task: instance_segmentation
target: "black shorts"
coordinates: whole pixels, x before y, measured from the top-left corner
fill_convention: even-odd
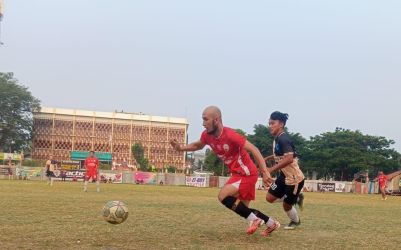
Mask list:
[[[285,182],[285,178],[283,174],[281,174],[270,187],[268,191],[271,194],[277,198],[281,199],[279,198],[285,197],[284,202],[290,205],[292,205],[296,204],[298,196],[302,189],[304,185],[304,180],[303,180],[296,185],[286,185]]]
[[[46,172],[46,176],[49,177],[53,176],[53,171],[51,171],[47,170]]]

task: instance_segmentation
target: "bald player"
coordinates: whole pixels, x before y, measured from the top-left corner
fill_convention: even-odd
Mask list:
[[[250,157],[249,152],[253,155],[263,175],[263,180],[266,186],[270,185],[272,179],[266,167],[266,164],[259,150],[242,136],[232,129],[223,126],[221,112],[219,108],[215,106],[209,106],[204,110],[202,115],[204,130],[199,140],[187,145],[181,145],[175,140],[170,141],[173,148],[178,151],[194,151],[202,149],[208,144],[213,151],[228,167],[232,175],[227,182],[221,189],[218,195],[219,201],[225,206],[250,222],[250,226],[247,230],[247,234],[253,234],[260,226],[265,224],[266,227],[261,234],[267,236],[276,229],[280,227],[280,223],[272,218],[255,209],[249,208],[250,202],[255,199],[255,187],[258,177],[258,170]]]

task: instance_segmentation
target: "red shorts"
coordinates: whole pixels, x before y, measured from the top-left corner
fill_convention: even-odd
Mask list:
[[[386,185],[384,183],[383,185],[379,185],[381,190],[384,189],[385,189]]]
[[[226,184],[231,184],[238,188],[238,192],[239,194],[238,198],[241,200],[254,200],[255,198],[255,193],[256,185],[258,178],[257,174],[254,176],[231,176],[229,180],[228,180]]]
[[[88,169],[85,174],[85,180],[90,180],[88,179],[97,180],[97,169]]]

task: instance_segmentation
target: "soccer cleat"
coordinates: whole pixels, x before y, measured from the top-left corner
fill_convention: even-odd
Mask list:
[[[303,211],[304,207],[304,194],[302,193],[300,193],[298,199],[297,204],[300,210]]]
[[[269,236],[272,232],[280,227],[280,223],[277,221],[275,221],[273,225],[269,227],[267,227],[263,232],[262,230],[261,235],[265,237]]]
[[[297,222],[291,221],[288,225],[283,228],[287,230],[292,230],[299,226],[301,223],[300,219],[299,222]]]
[[[251,235],[252,234],[263,224],[263,220],[258,218],[254,220],[250,223],[249,229],[248,227],[247,232],[247,234]]]

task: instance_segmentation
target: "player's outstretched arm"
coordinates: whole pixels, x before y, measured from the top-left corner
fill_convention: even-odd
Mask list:
[[[281,169],[287,166],[293,162],[294,158],[294,157],[293,153],[287,153],[289,154],[285,154],[282,160],[277,164],[270,168],[269,169],[270,173],[272,173]]]
[[[200,141],[196,141],[187,145],[180,145],[178,141],[174,139],[175,140],[171,140],[170,143],[173,148],[178,151],[196,151],[201,149],[204,148],[205,144],[204,144],[199,140]]]

